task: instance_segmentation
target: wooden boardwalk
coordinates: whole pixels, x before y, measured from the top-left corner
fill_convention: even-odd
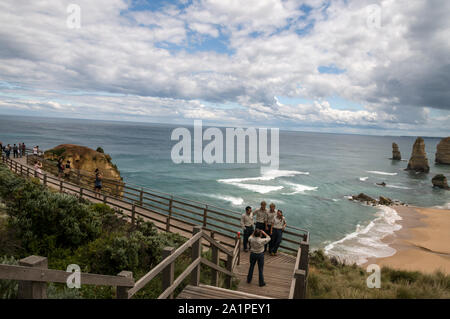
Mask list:
[[[258,268],[256,264],[253,276],[253,280],[249,285],[246,280],[249,266],[249,253],[244,252],[241,246],[239,262],[233,270],[234,275],[239,279],[237,292],[216,287],[202,285],[198,286],[187,286],[178,297],[187,299],[198,298],[238,299],[247,298],[274,298],[285,299],[289,298],[294,274],[296,266],[296,257],[279,251],[278,256],[265,255],[264,273],[266,285],[265,287],[259,287],[258,282]],[[65,181],[45,171],[47,186],[69,194],[82,197],[94,203],[105,203],[111,207],[121,210],[126,218],[133,222],[135,217],[132,212],[145,220],[152,221],[160,231],[166,231],[179,234],[184,237],[188,238],[192,237],[192,232],[195,225],[176,218],[170,218],[154,211],[128,203],[110,196],[101,195],[98,199],[93,191]],[[234,239],[215,232],[213,236],[215,240],[229,247],[234,247],[235,243]],[[20,172],[23,174],[23,167],[27,167],[34,172],[34,168],[26,164],[26,157],[11,159],[16,163],[23,165]],[[204,249],[210,246],[208,241],[202,240]],[[206,234],[211,235],[211,231],[206,229]],[[226,256],[220,254],[221,259]]]

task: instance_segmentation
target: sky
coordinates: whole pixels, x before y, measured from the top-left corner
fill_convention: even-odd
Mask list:
[[[450,1],[428,0],[210,0],[91,0],[49,1],[1,0],[0,5],[0,114],[61,117],[182,124],[188,125],[199,119],[206,125],[246,127],[275,127],[285,130],[294,130],[362,134],[446,136],[450,134]]]

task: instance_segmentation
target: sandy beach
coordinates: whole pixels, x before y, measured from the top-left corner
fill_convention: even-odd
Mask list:
[[[375,263],[381,266],[388,266],[393,268],[430,273],[440,270],[446,274],[450,274],[450,209],[423,208],[410,206],[394,206],[395,209],[403,219],[399,222],[403,228],[382,240],[398,251],[393,256],[369,260],[365,265]]]

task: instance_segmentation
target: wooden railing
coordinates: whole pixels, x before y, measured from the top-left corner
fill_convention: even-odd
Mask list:
[[[239,260],[240,250],[236,249],[232,252],[215,240],[204,231],[201,226],[195,226],[191,238],[176,250],[171,247],[166,247],[163,252],[164,261],[162,261],[150,271],[138,280],[134,286],[128,290],[128,298],[130,298],[143,288],[153,279],[158,275],[162,273],[162,283],[163,291],[157,299],[173,298],[174,291],[179,287],[188,276],[190,276],[190,284],[197,287],[200,283],[201,265],[205,265],[211,268],[211,285],[215,286],[219,286],[219,273],[225,274],[225,288],[230,289],[232,285],[233,273],[233,260]],[[183,272],[175,280],[174,275],[175,263],[178,257],[184,253],[191,247],[191,262]],[[202,241],[206,241],[210,244],[212,260],[210,261],[202,256]],[[221,267],[219,263],[219,253],[221,252],[226,255],[226,268]],[[239,246],[239,239],[236,239],[236,246]]]
[[[18,294],[18,299],[47,299],[47,282],[67,284],[69,277],[74,273],[60,270],[48,269],[48,261],[46,257],[36,256],[32,255],[19,261],[19,265],[10,265],[0,264],[0,279],[13,280],[19,281]],[[129,298],[125,291],[134,286],[133,272],[123,271],[116,276],[103,275],[87,273],[79,273],[80,285],[89,285],[112,286],[117,287],[116,292],[116,298],[121,299]]]
[[[306,299],[307,279],[309,267],[308,265],[309,261],[309,241],[303,241],[300,245],[298,249],[293,275],[290,288],[289,299]]]
[[[120,192],[102,192],[101,196],[104,202],[113,205],[121,210],[133,220],[138,216],[151,219],[160,223],[164,223],[164,226],[156,225],[162,230],[170,232],[173,227],[179,230],[190,233],[194,225],[202,225],[204,229],[213,231],[229,239],[222,244],[235,248],[233,243],[236,232],[241,231],[240,219],[241,213],[211,205],[137,186],[122,182],[118,183],[111,180],[103,181],[121,188]],[[72,171],[71,174],[80,175],[80,178],[71,178],[67,181],[56,177],[55,175],[45,171],[41,175],[37,175],[35,170],[10,159],[8,160],[2,156],[2,161],[6,163],[12,170],[21,175],[38,177],[44,184],[58,187],[61,192],[79,193],[79,196],[89,199],[95,199],[93,188],[93,177],[82,171]],[[302,241],[309,241],[309,231],[289,225],[283,233],[283,242],[280,248],[295,253]],[[32,165],[37,158],[29,154],[26,160]],[[46,160],[39,156],[41,162]],[[51,162],[55,169],[57,164]],[[91,180],[91,184],[84,182]],[[152,215],[158,216],[157,220]]]

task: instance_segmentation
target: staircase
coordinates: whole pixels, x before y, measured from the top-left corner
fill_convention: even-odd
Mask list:
[[[200,284],[199,286],[194,286],[190,285],[186,286],[182,292],[177,296],[177,299],[271,299],[271,298],[263,296],[237,291],[221,288],[213,286]]]

